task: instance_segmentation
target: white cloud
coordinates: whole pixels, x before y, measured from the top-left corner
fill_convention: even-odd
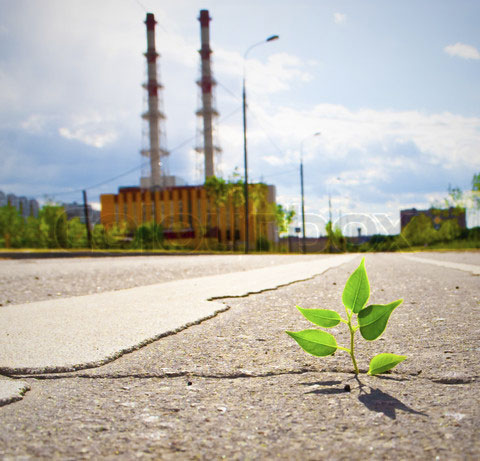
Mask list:
[[[111,121],[97,114],[94,114],[90,116],[78,116],[74,117],[70,126],[64,126],[59,128],[58,131],[61,136],[67,139],[79,141],[87,145],[92,146],[97,148],[101,148],[116,141],[118,137],[117,131],[115,130]]]
[[[305,137],[317,131],[321,131],[321,135],[305,145],[305,159],[308,160],[310,152],[321,149],[322,155],[331,158],[346,158],[353,150],[367,154],[373,144],[382,146],[383,151],[388,151],[394,144],[398,146],[412,144],[418,148],[429,162],[451,168],[463,165],[480,168],[480,158],[477,153],[480,143],[480,118],[457,115],[446,112],[428,115],[418,111],[379,111],[368,109],[354,111],[340,105],[320,104],[310,110],[300,111],[285,107],[277,109],[270,113],[258,106],[254,107],[256,115],[262,124],[271,127],[270,137],[274,137],[280,146],[291,148],[295,144],[299,147]],[[254,127],[249,130],[249,138],[262,138],[267,141],[263,132],[257,127],[257,133],[253,133]],[[286,163],[295,163],[296,159],[285,153]],[[410,162],[414,165],[415,161],[407,158],[401,162]],[[399,162],[395,158],[387,161]]]
[[[64,127],[60,127],[59,130],[59,134],[64,137],[70,139],[77,140],[85,144],[93,146],[99,148],[101,148],[117,139],[117,134],[111,131],[97,132],[92,132],[88,129],[84,128],[80,128],[72,129]]]
[[[321,136],[310,138],[304,145],[304,169],[307,180],[307,205],[325,215],[328,202],[328,192],[332,194],[334,208],[343,212],[368,213],[386,212],[396,217],[399,209],[411,206],[421,208],[431,206],[430,194],[439,192],[445,196],[448,183],[480,169],[478,150],[480,143],[480,117],[466,117],[445,112],[430,114],[414,111],[382,111],[366,109],[353,110],[341,105],[321,104],[303,112],[286,106],[273,111],[255,105],[256,116],[249,128],[250,151],[257,154],[250,156],[251,180],[258,180],[261,175],[281,186],[282,194],[291,187],[297,188],[297,182],[300,145],[305,138],[320,130]],[[268,137],[260,126],[254,123],[255,118],[268,126]],[[269,138],[273,139],[283,152],[274,149]],[[290,172],[287,176],[280,176],[281,172]]]
[[[312,80],[313,76],[307,69],[317,65],[316,61],[312,60],[306,62],[296,56],[285,53],[274,53],[269,56],[265,63],[256,59],[247,59],[246,66],[246,74],[248,87],[248,91],[263,94],[271,94],[290,89],[293,83],[300,82],[308,82]],[[243,73],[243,57],[238,53],[224,50],[220,48],[215,51],[214,64],[216,73],[241,78]]]
[[[28,132],[34,134],[41,133],[44,129],[47,121],[45,116],[38,114],[32,114],[25,120],[21,123],[21,127]]]
[[[444,48],[444,50],[447,54],[465,59],[473,59],[475,60],[480,59],[480,53],[478,49],[471,45],[467,45],[459,42],[453,45],[449,45]]]
[[[335,14],[334,12],[334,22],[337,24],[342,24],[346,23],[347,18],[346,14],[344,14],[336,12]]]

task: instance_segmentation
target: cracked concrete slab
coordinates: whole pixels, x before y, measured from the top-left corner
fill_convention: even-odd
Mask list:
[[[435,265],[447,268],[461,270],[461,271],[470,272],[474,275],[480,275],[480,266],[468,264],[446,261],[442,261],[428,258],[424,258],[416,256],[412,256],[402,255],[403,257],[412,261],[417,262]]]
[[[4,333],[0,338],[0,372],[7,374],[24,374],[69,371],[101,365],[166,335],[211,317],[228,308],[223,303],[212,300],[224,297],[236,297],[272,289],[298,281],[308,279],[329,269],[350,261],[358,255],[341,255],[322,256],[315,260],[241,272],[183,280],[92,295],[7,306],[0,309],[0,320]]]
[[[304,353],[284,331],[311,328],[311,324],[297,311],[295,304],[307,308],[332,308],[343,316],[342,291],[344,284],[359,262],[359,258],[311,279],[243,298],[222,299],[231,309],[212,319],[162,339],[98,368],[62,374],[50,374],[20,377],[33,388],[21,401],[1,408],[0,459],[140,459],[144,460],[255,459],[339,459],[477,460],[480,456],[478,429],[480,422],[479,302],[478,280],[472,273],[404,260],[400,254],[366,254],[366,265],[371,287],[371,302],[386,303],[401,297],[405,301],[393,314],[383,335],[376,341],[365,341],[359,336],[356,349],[361,375],[355,377],[349,355],[343,351],[328,357],[315,357]],[[379,376],[366,376],[369,360],[380,351],[406,355],[407,359],[389,373]],[[351,337],[345,324],[329,330],[341,345],[347,345]],[[479,254],[475,258],[455,261],[480,264]]]
[[[6,405],[22,399],[24,394],[30,389],[29,385],[23,381],[14,380],[10,379],[0,378],[0,406]]]

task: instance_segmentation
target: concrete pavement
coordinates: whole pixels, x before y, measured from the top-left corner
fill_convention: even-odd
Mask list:
[[[71,371],[78,369],[94,367],[115,359],[125,353],[139,348],[159,338],[211,317],[229,308],[222,303],[213,299],[241,296],[274,288],[297,281],[307,279],[353,259],[357,255],[334,255],[320,257],[314,260],[246,271],[182,280],[91,295],[5,306],[0,309],[0,322],[3,332],[0,338],[0,373],[11,374],[24,374]],[[0,399],[5,381],[0,381]]]
[[[31,388],[22,400],[0,408],[0,458],[7,459],[222,459],[404,459],[477,460],[480,455],[478,428],[480,421],[479,305],[480,295],[478,278],[469,270],[420,263],[399,254],[365,255],[372,290],[370,302],[381,303],[402,297],[405,301],[393,314],[386,331],[378,341],[368,342],[358,337],[357,358],[362,374],[355,379],[348,355],[342,351],[324,359],[306,355],[284,331],[312,328],[294,306],[332,308],[342,313],[341,294],[345,281],[361,259],[356,258],[311,279],[240,298],[222,299],[231,309],[204,322],[163,338],[100,367],[73,372],[16,376],[15,383],[22,381]],[[408,357],[390,374],[378,377],[365,376],[369,359],[378,352],[402,353]],[[448,254],[448,262],[480,267],[480,254],[459,254]],[[344,324],[330,330],[342,346],[349,340]],[[433,254],[408,256],[444,261],[447,255]]]

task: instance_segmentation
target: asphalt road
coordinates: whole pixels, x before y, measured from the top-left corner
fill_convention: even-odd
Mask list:
[[[345,281],[360,261],[360,255],[311,279],[243,297],[220,300],[226,309],[208,320],[163,338],[99,367],[74,372],[15,376],[8,381],[13,390],[26,392],[22,400],[0,407],[0,459],[293,459],[388,459],[477,460],[480,456],[478,429],[480,422],[480,279],[475,274],[480,266],[480,253],[439,253],[412,255],[435,264],[394,254],[366,255],[366,264],[372,288],[370,302],[383,303],[402,297],[405,302],[395,311],[381,340],[370,342],[358,339],[357,352],[361,375],[355,379],[348,355],[342,352],[322,359],[305,354],[283,331],[310,328],[310,324],[296,311],[295,306],[332,308],[342,313],[341,294]],[[382,377],[368,377],[365,373],[370,357],[380,352],[404,353],[408,358],[391,373]],[[349,339],[341,324],[330,331],[343,346]],[[23,280],[35,296],[37,286],[30,275]]]

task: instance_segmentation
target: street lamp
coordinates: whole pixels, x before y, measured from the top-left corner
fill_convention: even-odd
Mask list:
[[[300,153],[300,171],[301,193],[301,201],[302,223],[302,231],[303,229],[302,238],[302,253],[306,254],[306,238],[305,223],[304,200],[304,188],[303,165],[303,145],[305,141],[311,137],[317,136],[321,135],[321,132],[317,132],[312,135],[310,135],[302,140],[301,144]]]
[[[246,99],[246,59],[249,52],[254,48],[262,44],[279,39],[279,35],[273,35],[262,41],[254,44],[249,47],[244,54],[243,61],[243,84],[242,88],[243,110],[243,126],[244,148],[244,189],[245,211],[245,254],[248,254],[249,250],[249,213],[248,190],[248,172],[247,149],[247,131],[246,110],[247,106]]]

